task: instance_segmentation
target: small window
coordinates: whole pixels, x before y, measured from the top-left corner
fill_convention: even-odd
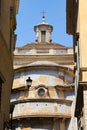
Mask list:
[[[43,88],[39,88],[38,90],[38,94],[41,98],[42,97],[45,95],[45,89]]]
[[[41,42],[45,42],[46,36],[46,31],[41,31]]]

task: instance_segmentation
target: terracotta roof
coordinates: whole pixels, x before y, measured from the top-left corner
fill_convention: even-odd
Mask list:
[[[18,50],[28,49],[32,49],[30,48],[35,49],[64,49],[64,50],[69,48],[73,48],[71,47],[66,47],[63,45],[56,43],[29,43],[31,44],[27,44],[21,47],[17,47]]]

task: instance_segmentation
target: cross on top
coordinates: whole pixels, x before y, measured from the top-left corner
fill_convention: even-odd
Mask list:
[[[42,18],[46,17],[45,16],[46,11],[45,13],[44,9],[41,13],[42,13]]]
[[[45,14],[46,12],[44,10],[40,13],[42,13],[42,22],[45,22]]]

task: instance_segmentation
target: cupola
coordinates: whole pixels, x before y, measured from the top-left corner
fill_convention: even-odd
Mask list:
[[[36,33],[36,41],[35,39],[36,43],[51,43],[52,41],[51,37],[51,33],[53,30],[53,26],[45,22],[45,17],[43,14],[42,18],[42,22],[39,24],[35,26],[34,25],[34,30]]]

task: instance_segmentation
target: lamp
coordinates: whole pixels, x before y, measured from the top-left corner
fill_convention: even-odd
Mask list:
[[[32,80],[29,76],[28,79],[26,81],[27,87],[29,92],[29,87],[30,89],[32,82]]]
[[[12,104],[10,106],[10,114],[12,114],[15,106],[16,105]]]

